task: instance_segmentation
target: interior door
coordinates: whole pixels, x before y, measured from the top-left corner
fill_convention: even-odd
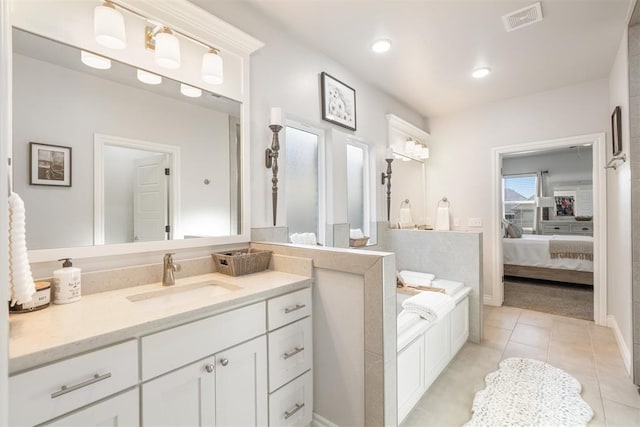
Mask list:
[[[165,173],[168,161],[166,153],[134,160],[134,167],[133,201],[134,211],[134,241],[152,241],[165,240],[169,237],[166,227],[169,223],[168,212],[168,177]]]

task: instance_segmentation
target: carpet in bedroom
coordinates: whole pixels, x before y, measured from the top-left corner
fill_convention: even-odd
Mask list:
[[[550,281],[505,277],[504,288],[504,305],[514,307],[588,320],[593,320],[593,287],[585,285],[574,285]]]

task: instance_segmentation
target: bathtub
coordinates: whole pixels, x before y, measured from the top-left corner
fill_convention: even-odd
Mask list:
[[[452,296],[455,303],[454,309],[442,318],[432,322],[420,319],[397,335],[397,348],[398,424],[400,424],[468,339],[469,335],[469,295],[471,288],[465,287]],[[397,293],[397,315],[402,311],[401,303],[410,296]]]

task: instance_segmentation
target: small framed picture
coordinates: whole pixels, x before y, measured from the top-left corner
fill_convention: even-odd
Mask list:
[[[37,185],[58,186],[71,187],[72,169],[72,147],[43,144],[32,142],[30,144],[30,185]]]
[[[322,117],[323,120],[333,123],[351,130],[356,130],[356,93],[354,89],[324,72],[321,72],[321,79]]]
[[[555,209],[556,217],[576,217],[576,191],[554,191],[554,198],[556,210]]]
[[[622,146],[621,129],[622,131],[621,122],[621,106],[616,106],[613,112],[611,117],[612,137],[612,153],[614,157],[622,152]]]

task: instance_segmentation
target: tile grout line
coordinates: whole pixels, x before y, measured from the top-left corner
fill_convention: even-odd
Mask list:
[[[598,392],[602,409],[603,421],[605,425],[608,425],[607,420],[607,416],[604,401],[604,399],[602,395],[600,377],[600,373],[598,368],[598,364],[595,353],[593,341],[593,336],[592,332],[591,327],[588,326],[587,328],[589,336],[591,352],[593,357],[594,364],[596,377],[598,384]]]

